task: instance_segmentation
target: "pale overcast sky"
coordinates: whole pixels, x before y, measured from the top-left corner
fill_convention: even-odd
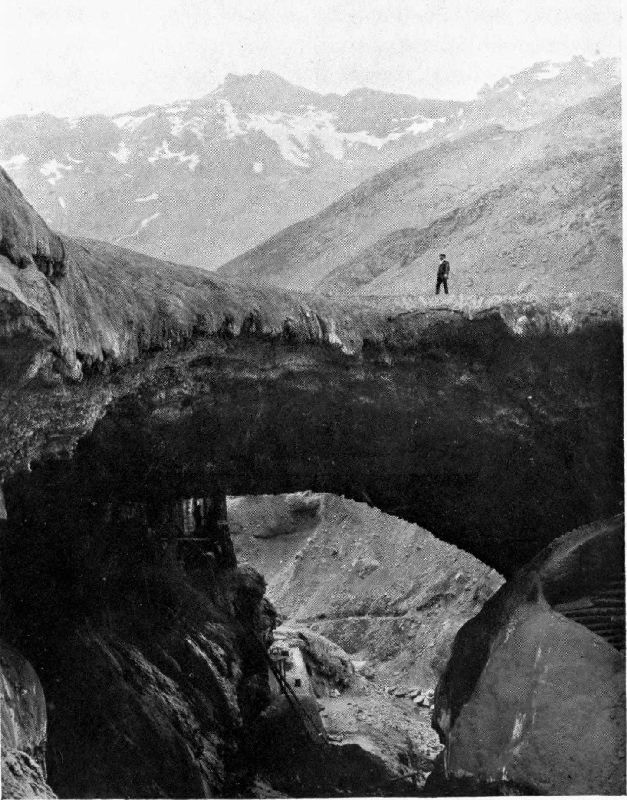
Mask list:
[[[69,116],[95,112],[112,113],[176,99],[202,96],[219,84],[227,72],[257,72],[264,68],[278,73],[290,81],[323,92],[344,92],[359,86],[413,94],[417,96],[470,99],[482,85],[543,60],[567,60],[574,54],[592,55],[598,47],[603,55],[619,55],[621,0],[6,0],[2,13],[2,46],[0,50],[0,116],[44,111]]]

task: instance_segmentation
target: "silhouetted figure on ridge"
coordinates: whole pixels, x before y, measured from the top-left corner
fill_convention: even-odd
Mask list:
[[[450,270],[450,265],[446,258],[445,254],[439,254],[440,261],[438,266],[436,286],[436,295],[438,295],[440,290],[440,286],[443,285],[445,294],[448,294],[448,278]]]

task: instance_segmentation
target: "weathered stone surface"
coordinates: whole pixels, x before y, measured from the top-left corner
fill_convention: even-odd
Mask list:
[[[50,231],[45,223],[34,211],[4,170],[0,167],[0,254],[7,258],[20,269],[37,268],[53,280],[65,274],[65,250],[61,238]]]
[[[191,797],[232,796],[237,786],[246,781],[246,769],[238,753],[249,723],[267,702],[267,676],[260,643],[249,633],[252,628],[260,639],[267,632],[262,614],[264,582],[249,571],[234,570],[216,577],[211,592],[196,595],[197,609],[185,608],[174,628],[167,613],[158,621],[159,611],[135,604],[135,615],[145,621],[154,614],[153,631],[146,635],[111,622],[105,626],[93,619],[74,630],[69,625],[64,639],[59,632],[32,644],[33,636],[24,638],[41,664],[50,711],[47,776],[44,761],[46,746],[46,709],[42,688],[31,666],[10,648],[0,648],[2,672],[2,786],[4,798],[63,797]],[[189,606],[191,581],[181,582],[175,602]],[[59,593],[48,597],[60,609]],[[212,615],[221,617],[220,623],[206,619]]]
[[[465,781],[465,787],[504,783],[542,794],[622,794],[625,790],[625,679],[623,654],[609,642],[614,624],[608,624],[609,641],[554,609],[577,598],[602,596],[603,586],[613,586],[623,575],[623,519],[617,518],[581,528],[556,540],[500,590],[477,616],[460,630],[453,647],[453,654],[437,690],[434,724],[446,746],[438,777],[431,781],[436,792],[438,779],[446,783]]]
[[[32,666],[13,648],[0,641],[0,681],[2,694],[0,709],[2,754],[1,765],[2,795],[6,798],[20,798],[33,797],[52,798],[56,796],[46,782],[46,764],[45,760],[47,728],[46,702],[41,684]]]

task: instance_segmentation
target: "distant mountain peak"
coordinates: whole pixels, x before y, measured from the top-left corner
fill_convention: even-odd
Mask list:
[[[269,87],[279,87],[288,89],[295,88],[291,83],[281,76],[269,70],[262,69],[257,73],[247,73],[241,74],[228,72],[223,81],[223,87],[225,91],[244,86],[253,86],[258,88]]]
[[[298,107],[319,101],[321,95],[302,87],[292,84],[281,76],[269,70],[262,70],[256,74],[249,73],[240,75],[232,73],[227,74],[219,91],[233,106],[238,111],[250,113],[261,113],[269,111],[291,111]]]

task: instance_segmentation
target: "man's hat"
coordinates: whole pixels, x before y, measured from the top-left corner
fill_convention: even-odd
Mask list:
[[[441,258],[445,258],[445,254],[443,253],[442,253],[438,256]]]

